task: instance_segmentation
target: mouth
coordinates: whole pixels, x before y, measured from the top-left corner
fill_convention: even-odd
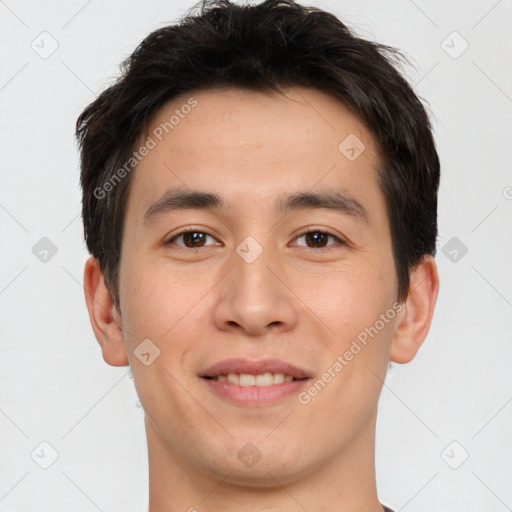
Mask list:
[[[243,359],[230,359],[218,363],[205,370],[198,375],[208,386],[211,391],[218,397],[236,405],[253,406],[268,405],[299,392],[307,381],[311,379],[311,374],[295,365],[278,360],[251,361]]]
[[[229,382],[230,384],[239,385],[245,387],[253,386],[266,387],[285,382],[290,382],[300,380],[307,380],[307,377],[301,378],[296,378],[288,374],[267,372],[255,375],[244,373],[240,374],[236,373],[220,374],[214,377],[208,376],[202,377],[208,380],[215,380],[219,382]]]
[[[273,383],[287,382],[291,380],[302,380],[312,377],[307,371],[292,364],[278,359],[268,359],[255,361],[240,359],[229,359],[221,361],[211,366],[199,374],[200,377],[207,378],[213,378],[244,386],[259,385],[270,385]],[[255,383],[252,379],[256,379]]]

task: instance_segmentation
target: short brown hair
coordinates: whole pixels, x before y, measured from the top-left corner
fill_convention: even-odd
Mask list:
[[[84,109],[77,121],[76,133],[81,153],[82,214],[87,249],[99,262],[109,290],[119,310],[119,265],[125,211],[131,178],[130,173],[107,191],[103,188],[130,157],[151,116],[168,101],[179,95],[195,90],[224,85],[255,90],[271,90],[281,93],[282,86],[299,85],[317,89],[337,98],[360,120],[374,136],[380,150],[379,184],[384,194],[390,223],[399,299],[405,299],[409,290],[409,272],[425,254],[435,255],[437,234],[437,196],[439,184],[440,166],[429,120],[423,104],[393,64],[405,58],[396,49],[357,37],[335,15],[316,8],[302,6],[292,0],[267,0],[257,5],[237,5],[227,0],[202,1],[197,14],[189,13],[177,23],[159,29],[149,34],[121,65],[122,74],[115,83]]]

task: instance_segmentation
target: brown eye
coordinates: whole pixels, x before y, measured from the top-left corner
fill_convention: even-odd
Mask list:
[[[189,231],[184,231],[174,236],[166,242],[168,244],[175,243],[176,240],[182,239],[183,243],[184,244],[178,243],[176,245],[183,247],[191,249],[204,247],[207,237],[214,238],[206,233],[200,231],[194,230],[187,230]]]
[[[306,237],[306,241],[312,243],[314,248],[315,247],[324,247],[327,243],[329,235],[318,231],[313,231],[315,232],[310,232],[304,235]]]
[[[298,244],[300,245],[304,245],[309,248],[318,248],[322,249],[334,244],[328,244],[329,237],[333,239],[339,243],[343,244],[343,241],[341,239],[330,233],[318,230],[314,230],[303,233],[296,239],[305,238],[305,244]]]

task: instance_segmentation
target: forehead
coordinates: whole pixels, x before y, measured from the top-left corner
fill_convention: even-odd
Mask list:
[[[224,150],[228,147],[245,147],[246,151],[260,148],[265,144],[268,151],[275,147],[275,153],[292,146],[295,153],[311,152],[305,147],[298,147],[300,142],[306,140],[316,146],[321,145],[337,156],[338,147],[336,143],[341,136],[351,134],[357,136],[372,153],[374,142],[364,126],[343,103],[333,97],[315,89],[294,86],[283,89],[283,95],[273,91],[256,91],[230,87],[198,90],[174,98],[158,110],[151,120],[150,127],[145,136],[153,134],[160,142],[162,138],[170,145],[176,144],[194,153],[198,150]],[[194,129],[197,138],[190,139],[188,129]]]
[[[362,198],[378,193],[377,178],[378,154],[372,137],[361,122],[339,100],[317,90],[294,86],[286,89],[284,96],[275,92],[228,88],[221,88],[193,91],[173,99],[157,111],[137,145],[151,145],[151,149],[138,164],[134,173],[129,201],[140,211],[169,188],[178,187],[213,191],[245,201],[249,193],[252,198],[273,203],[276,195],[284,190],[310,190],[317,186],[336,186]]]

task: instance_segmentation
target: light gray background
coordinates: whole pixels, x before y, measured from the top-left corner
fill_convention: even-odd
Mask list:
[[[0,76],[1,144],[0,222],[2,230],[0,289],[0,511],[108,511],[143,512],[147,509],[147,458],[143,420],[127,367],[115,368],[105,364],[89,323],[81,282],[86,255],[81,224],[78,156],[72,132],[79,112],[118,74],[118,65],[149,32],[174,20],[194,3],[189,1],[81,0],[48,2],[0,0],[1,72]],[[501,512],[512,509],[512,346],[511,340],[512,296],[512,98],[511,53],[512,1],[493,0],[462,2],[396,0],[390,1],[324,1],[308,2],[336,13],[362,36],[401,48],[417,68],[406,71],[417,92],[431,105],[442,169],[439,211],[440,234],[437,259],[442,283],[431,333],[411,364],[392,366],[386,380],[379,405],[376,463],[380,501],[402,511]],[[45,236],[56,246],[58,252],[43,263],[31,250]],[[52,49],[52,38],[59,46],[47,59],[39,55]],[[52,450],[45,441],[59,454],[48,470],[39,466],[52,462]],[[470,457],[455,470],[466,455]]]

